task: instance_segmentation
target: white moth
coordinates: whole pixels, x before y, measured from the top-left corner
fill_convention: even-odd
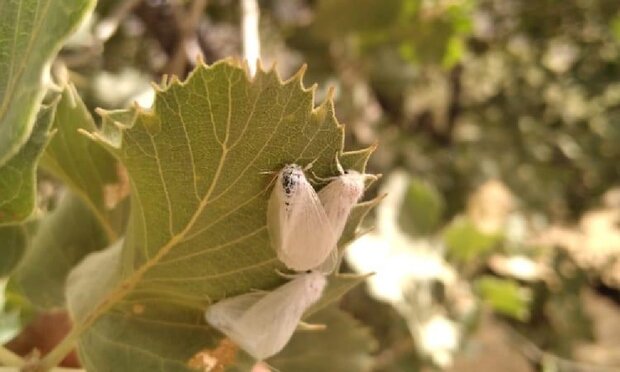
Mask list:
[[[374,175],[362,174],[354,170],[344,170],[336,157],[337,166],[341,176],[326,178],[331,181],[324,188],[319,191],[318,196],[321,203],[336,237],[339,239],[342,234],[349,216],[352,209],[362,197],[365,189],[365,180],[367,177],[376,178]],[[317,269],[323,272],[330,272],[334,270],[338,261],[337,239],[334,244],[333,257],[331,257],[321,264]]]
[[[375,177],[370,175],[362,174],[354,170],[350,170],[344,171],[338,163],[338,169],[342,175],[332,178],[332,181],[319,191],[318,196],[326,214],[330,224],[336,236],[339,238],[342,234],[352,208],[356,205],[363,195],[365,187],[365,181],[366,177]]]
[[[263,360],[281,351],[291,338],[304,312],[321,297],[326,281],[326,277],[317,271],[297,275],[294,279],[270,292],[252,292],[223,300],[208,308],[205,314],[207,322],[219,330],[257,360]]]
[[[283,262],[288,268],[297,271],[305,271],[314,269],[325,262],[331,262],[337,259],[335,248],[339,235],[335,234],[330,221],[314,189],[305,177],[304,170],[298,164],[288,164],[278,174],[277,179],[269,200],[267,212],[267,225],[272,245],[276,252],[279,260]]]

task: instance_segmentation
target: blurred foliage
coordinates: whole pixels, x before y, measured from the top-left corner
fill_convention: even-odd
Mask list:
[[[478,230],[474,224],[465,219],[459,219],[448,226],[444,232],[443,238],[446,244],[448,252],[448,256],[456,262],[470,262],[475,259],[483,259],[485,254],[491,251],[499,242],[498,236],[487,234]]]
[[[426,235],[435,231],[440,225],[444,209],[444,203],[442,195],[436,189],[433,185],[419,180],[412,180],[408,187],[403,201],[399,220],[401,227],[413,235]]]
[[[529,290],[525,288],[521,288],[515,281],[486,276],[481,278],[476,281],[475,285],[480,293],[482,300],[488,303],[499,313],[513,317],[519,320],[526,321],[529,317],[529,308],[531,299],[531,295]]]

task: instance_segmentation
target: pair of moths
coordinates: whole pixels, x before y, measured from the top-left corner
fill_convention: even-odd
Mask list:
[[[267,222],[270,239],[279,259],[290,269],[297,271],[304,271],[317,269],[326,272],[332,272],[338,261],[337,243],[343,231],[351,210],[363,195],[365,185],[364,181],[367,176],[353,170],[344,171],[337,161],[339,176],[328,178],[330,182],[317,194],[305,175],[303,168],[295,164],[286,164],[279,173],[268,203]]]
[[[293,280],[270,292],[253,292],[225,299],[210,307],[205,314],[207,322],[219,330],[257,360],[263,360],[281,351],[291,338],[304,312],[321,297],[326,281],[325,274],[334,270],[338,261],[337,243],[342,233],[351,210],[364,193],[364,181],[367,176],[351,170],[345,172],[337,162],[340,176],[329,178],[329,183],[317,194],[305,176],[303,168],[295,164],[286,165],[279,173],[268,204],[268,227],[271,240],[279,258],[289,269],[306,272],[295,275]]]
[[[206,313],[206,321],[219,330],[254,358],[258,360],[263,360],[281,351],[291,338],[304,312],[321,297],[324,288],[326,284],[326,279],[324,275],[316,271],[297,275],[294,279],[270,292],[253,292],[225,299],[209,307]]]

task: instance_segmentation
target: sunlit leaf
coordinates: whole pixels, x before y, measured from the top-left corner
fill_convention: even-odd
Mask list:
[[[5,0],[0,3],[0,166],[7,162],[27,140],[33,127],[35,115],[43,93],[43,78],[49,68],[49,61],[56,53],[64,40],[78,25],[83,18],[95,4],[95,0]]]
[[[227,60],[209,67],[200,65],[184,83],[173,81],[158,92],[152,112],[135,107],[130,110],[103,112],[103,128],[91,135],[118,158],[126,168],[131,182],[131,215],[126,238],[112,249],[87,257],[69,277],[68,303],[75,320],[82,360],[87,368],[127,370],[129,365],[162,366],[180,370],[198,350],[214,345],[213,332],[204,322],[204,311],[209,303],[254,289],[271,289],[284,281],[274,270],[285,268],[275,257],[266,229],[266,206],[274,176],[263,172],[278,170],[286,163],[306,164],[316,159],[312,170],[320,177],[337,175],[335,155],[342,150],[343,131],[334,118],[331,100],[313,109],[313,92],[302,88],[301,73],[283,84],[274,72],[258,72],[254,80],[249,80],[244,69]],[[362,151],[359,156],[343,155],[343,159],[352,159],[361,171],[368,154]],[[337,276],[329,280],[337,283]]]

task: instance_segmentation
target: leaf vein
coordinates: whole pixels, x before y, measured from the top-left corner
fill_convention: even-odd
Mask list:
[[[175,263],[195,257],[207,254],[210,254],[214,252],[227,247],[232,246],[247,239],[257,235],[266,229],[266,224],[249,233],[242,235],[235,239],[229,241],[223,244],[218,245],[213,247],[208,247],[202,250],[186,255],[173,258],[174,259],[160,261],[160,266]]]
[[[156,155],[155,158],[158,170],[159,176],[161,180],[164,193],[167,202],[168,210],[168,214],[169,230],[170,236],[175,236],[173,226],[172,205],[166,183],[156,145],[153,136],[147,132],[149,138],[151,142]]]
[[[151,278],[143,279],[142,282],[166,282],[189,281],[199,281],[218,278],[232,275],[241,272],[246,271],[273,263],[279,261],[274,257],[267,260],[260,261],[252,265],[245,266],[238,269],[222,272],[215,274],[193,277],[185,277],[163,278]]]
[[[194,159],[193,151],[190,139],[187,130],[187,126],[184,119],[183,115],[183,111],[181,108],[178,98],[176,90],[173,92],[173,96],[177,104],[178,109],[179,117],[181,121],[181,124],[187,145],[190,158],[193,180],[194,194],[198,202],[201,199],[199,195],[197,183],[198,180],[196,168],[196,163]]]

